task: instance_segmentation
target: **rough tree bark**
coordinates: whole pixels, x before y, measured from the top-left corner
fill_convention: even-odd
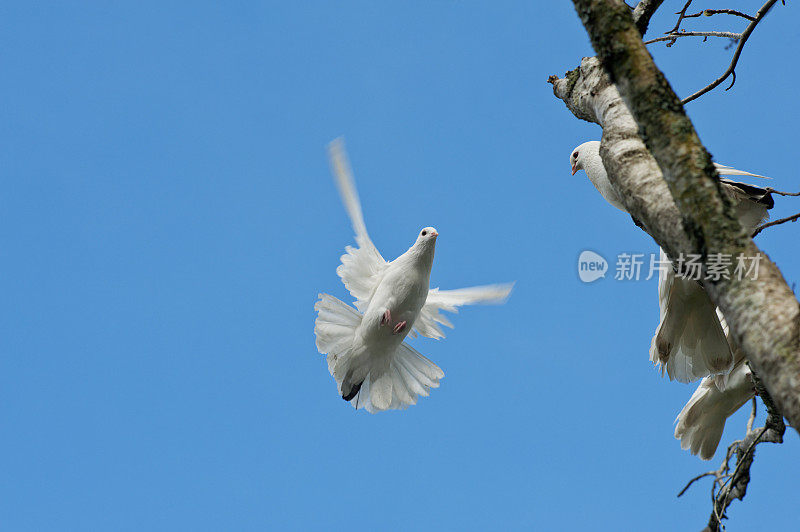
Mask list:
[[[646,33],[651,17],[660,6],[664,0],[641,0],[636,6],[633,12],[633,19],[642,36]]]
[[[758,276],[704,281],[704,286],[712,301],[721,308],[733,334],[780,410],[794,428],[800,432],[800,305],[775,264],[758,248],[736,220],[729,199],[721,191],[716,171],[681,103],[643,44],[640,29],[634,21],[630,8],[620,0],[573,0],[599,58],[584,58],[579,68],[567,73],[564,79],[551,78],[555,93],[578,118],[598,123],[603,127],[601,155],[611,181],[620,193],[626,207],[673,260],[681,254],[701,254],[704,263],[708,254],[719,253],[732,257],[761,255]]]

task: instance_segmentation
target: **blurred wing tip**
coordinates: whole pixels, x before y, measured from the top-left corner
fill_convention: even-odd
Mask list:
[[[338,151],[344,149],[344,136],[337,136],[327,144],[329,151]]]
[[[497,292],[497,296],[495,300],[489,302],[505,303],[510,296],[515,286],[516,281],[513,282],[495,285],[493,287]]]

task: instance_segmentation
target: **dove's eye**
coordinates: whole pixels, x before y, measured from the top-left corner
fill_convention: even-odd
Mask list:
[[[421,234],[423,235],[421,236],[425,236],[427,235],[427,231],[423,230]]]
[[[572,156],[575,159],[577,159],[578,155],[578,152],[577,151],[573,153]]]

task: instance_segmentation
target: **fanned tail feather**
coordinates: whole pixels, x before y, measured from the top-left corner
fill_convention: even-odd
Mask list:
[[[729,373],[725,389],[721,391],[713,377],[705,377],[676,419],[675,438],[680,440],[682,449],[687,449],[694,455],[699,455],[701,459],[708,460],[712,458],[718,446],[727,419],[750,399],[754,396],[750,370],[745,362],[742,361]]]
[[[315,322],[316,345],[319,351],[327,356],[329,373],[335,378],[340,395],[358,409],[365,409],[371,413],[392,409],[404,409],[416,403],[419,397],[429,395],[430,389],[438,387],[444,373],[438,366],[404,342],[391,355],[375,356],[353,349],[355,331],[361,323],[362,316],[357,310],[329,294],[320,294],[314,309],[319,313]]]
[[[417,403],[419,397],[427,397],[431,389],[439,387],[439,382],[444,376],[443,371],[434,363],[407,344],[403,342],[389,358],[372,364],[359,392],[350,402],[356,409],[366,409],[370,414],[392,409],[404,409]]]
[[[346,355],[352,346],[354,333],[361,322],[361,315],[353,308],[336,298],[328,294],[323,293],[318,295],[319,299],[314,307],[318,314],[315,323],[316,346],[319,352],[327,355],[329,372],[333,375],[335,366],[338,360]]]

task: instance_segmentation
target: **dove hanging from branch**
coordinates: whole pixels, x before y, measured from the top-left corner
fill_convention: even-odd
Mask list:
[[[320,294],[315,309],[318,313],[315,323],[316,344],[320,353],[327,354],[328,369],[337,384],[339,394],[357,409],[365,409],[371,413],[392,409],[401,409],[416,403],[419,396],[427,396],[431,388],[437,387],[444,374],[438,366],[404,342],[405,337],[420,335],[437,339],[445,336],[439,325],[453,326],[439,311],[457,312],[459,306],[478,303],[499,303],[505,301],[512,288],[512,284],[482,286],[455,290],[429,289],[429,281],[438,233],[434,227],[425,227],[418,234],[415,242],[403,255],[388,263],[373,244],[367,232],[357,192],[341,138],[328,145],[331,166],[343,203],[353,225],[357,247],[347,246],[337,273],[355,300],[355,308],[327,294]]]
[[[659,270],[659,292],[660,320],[650,348],[650,358],[653,363],[661,366],[662,373],[681,382],[692,382],[709,375],[723,374],[731,370],[734,364],[734,358],[714,306],[699,282],[676,276],[673,267]],[[750,234],[768,215],[767,211],[774,203],[769,191],[763,188],[726,179],[721,179],[723,191],[733,200],[738,220]],[[570,157],[572,175],[582,168],[592,183],[609,204],[627,213],[618,194],[609,180],[599,152],[600,141],[590,141],[573,148]],[[747,176],[761,178],[766,177],[714,163],[720,175]],[[666,254],[661,249],[661,261],[668,262]]]

